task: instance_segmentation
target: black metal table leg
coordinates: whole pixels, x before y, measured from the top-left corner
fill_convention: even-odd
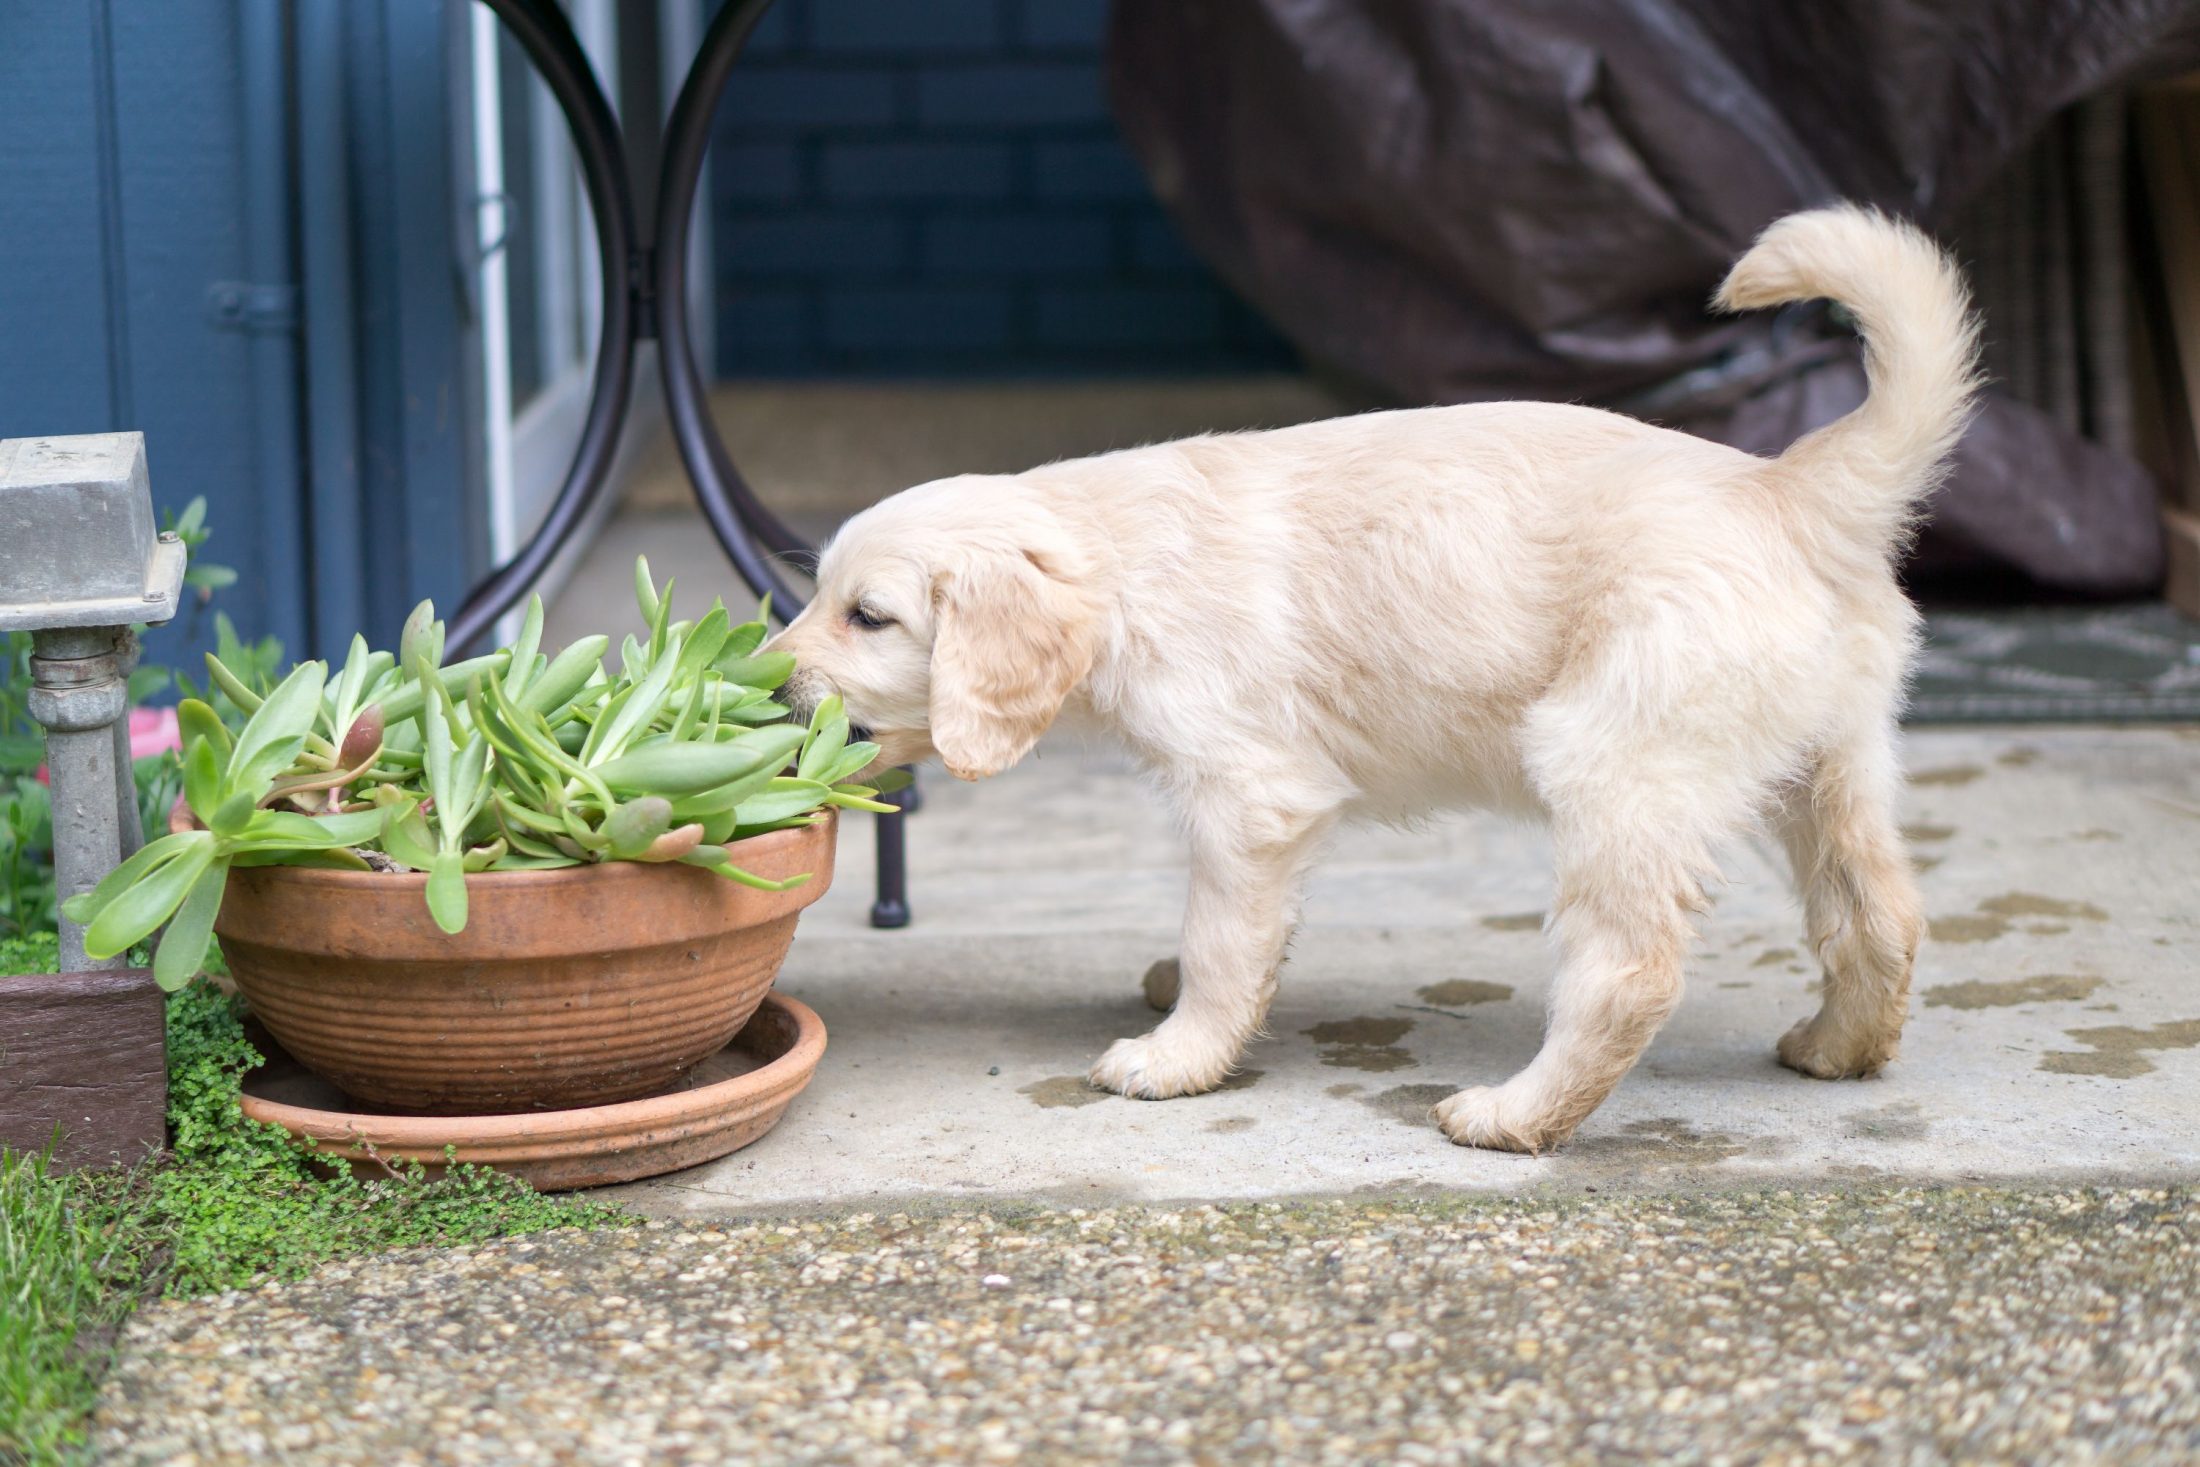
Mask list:
[[[633,195],[618,124],[563,10],[551,0],[484,0],[513,35],[549,87],[571,131],[598,234],[602,284],[602,330],[588,415],[574,460],[545,520],[510,563],[495,570],[469,594],[451,626],[450,645],[460,649],[476,641],[528,591],[574,535],[606,488],[631,395],[634,354],[640,341],[655,336],[673,434],[700,507],[730,561],[755,594],[770,597],[774,615],[790,621],[805,604],[773,559],[814,567],[814,552],[761,502],[736,468],[709,414],[707,392],[686,313],[688,247],[713,113],[742,46],[772,0],[727,0],[713,20],[680,91],[669,120],[658,184],[654,240],[638,247]],[[902,818],[898,815],[876,820],[878,892],[870,920],[881,928],[909,923]],[[917,805],[914,786],[893,799],[906,813]]]

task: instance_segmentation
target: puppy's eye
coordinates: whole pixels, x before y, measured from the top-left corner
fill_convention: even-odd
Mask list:
[[[880,614],[873,609],[858,603],[847,611],[847,620],[852,624],[870,630],[880,629],[893,625],[893,618]]]

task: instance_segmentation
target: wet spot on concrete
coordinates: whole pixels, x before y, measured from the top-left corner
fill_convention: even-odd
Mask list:
[[[1920,771],[1911,775],[1908,780],[1913,786],[1963,786],[1981,777],[1986,772],[1976,765],[1962,765]]]
[[[1418,997],[1428,1004],[1450,1007],[1458,1007],[1508,1000],[1514,992],[1511,986],[1468,979],[1456,979],[1429,985],[1418,990]]]
[[[1722,982],[1716,986],[1721,989],[1747,989],[1754,986],[1747,982],[1736,981],[1734,982]]]
[[[2088,1051],[2055,1051],[2042,1055],[2039,1068],[2048,1072],[2122,1079],[2143,1075],[2157,1068],[2145,1055],[2152,1052],[2200,1047],[2200,1018],[2160,1023],[2145,1029],[2132,1026],[2106,1026],[2065,1031],[2068,1037],[2089,1047]]]
[[[1082,1076],[1064,1075],[1047,1078],[1019,1087],[1018,1093],[1028,1097],[1041,1108],[1079,1107],[1106,1100],[1109,1093],[1094,1087]]]
[[[1663,1170],[1709,1166],[1742,1154],[1748,1148],[1729,1134],[1700,1131],[1684,1118],[1666,1117],[1628,1123],[1620,1134],[1578,1136],[1556,1154],[1561,1160],[1578,1167],[1623,1174],[1644,1169]]]
[[[1929,872],[1944,862],[1944,858],[1937,856],[1912,856],[1913,870],[1921,874]]]
[[[2036,763],[2041,756],[2041,752],[2037,749],[2029,746],[2016,746],[1999,755],[1995,762],[1999,765],[2012,768],[2024,768]]]
[[[1930,918],[1928,924],[1929,937],[1935,942],[1960,943],[1989,941],[2000,937],[2010,930],[2010,924],[2005,917],[1986,915],[1957,915]]]
[[[1932,940],[1951,943],[1989,941],[2001,937],[2011,929],[2012,919],[2032,917],[2084,919],[2090,921],[2108,921],[2110,913],[2093,903],[2057,898],[2029,892],[2008,892],[1981,902],[1975,914],[1933,917],[1928,924]],[[2068,928],[2050,923],[2027,926],[2026,931],[2051,936]]]
[[[2025,892],[2010,892],[1979,903],[1979,911],[2005,917],[2046,917],[2075,918],[2093,921],[2108,921],[2110,913],[2093,903],[2062,899]]]
[[[1321,1046],[1320,1061],[1325,1066],[1357,1069],[1370,1072],[1385,1072],[1414,1066],[1418,1061],[1397,1043],[1415,1027],[1412,1019],[1364,1017],[1315,1024],[1301,1032]]]
[[[1776,966],[1791,962],[1799,956],[1797,950],[1785,947],[1769,949],[1759,955],[1750,965],[1754,968]]]
[[[1930,1133],[1930,1122],[1925,1119],[1919,1106],[1913,1102],[1902,1102],[1885,1106],[1852,1112],[1845,1117],[1845,1134],[1852,1137],[1885,1141],[1898,1141],[1922,1139]]]
[[[1265,1071],[1255,1068],[1246,1068],[1235,1071],[1216,1087],[1213,1093],[1225,1093],[1249,1090],[1264,1077]]]
[[[2067,923],[2027,923],[2023,930],[2030,935],[2048,936],[2065,934],[2071,930]]]
[[[1411,1084],[1392,1087],[1362,1098],[1361,1103],[1380,1114],[1386,1115],[1401,1123],[1416,1126],[1431,1125],[1429,1112],[1432,1107],[1464,1087],[1450,1084]]]
[[[2090,828],[2079,833],[2073,838],[2083,841],[2119,841],[2124,838],[2119,832],[2104,828]]]
[[[1957,833],[1954,827],[1936,824],[1919,823],[1902,826],[1900,833],[1906,841],[1927,843],[1949,840]]]
[[[1210,1123],[1206,1128],[1212,1134],[1231,1134],[1240,1133],[1254,1128],[1257,1124],[1256,1118],[1249,1116],[1233,1116],[1219,1119]]]
[[[1362,1084],[1351,1082],[1344,1082],[1326,1087],[1325,1094],[1333,1098],[1349,1098],[1359,1094],[1366,1088]]]
[[[1480,925],[1493,931],[1541,931],[1546,917],[1542,911],[1516,914],[1489,916],[1480,919]]]
[[[2091,996],[2104,982],[2100,978],[2074,975],[2046,974],[2005,981],[1972,981],[1937,985],[1925,991],[1923,1002],[1928,1007],[1945,1007],[1970,1010],[2046,1002],[2076,1002]]]

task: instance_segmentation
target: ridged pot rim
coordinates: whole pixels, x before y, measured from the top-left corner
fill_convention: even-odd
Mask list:
[[[546,870],[470,872],[465,876],[470,891],[480,890],[477,883],[506,892],[654,875],[665,869],[702,870],[682,863],[607,861]],[[240,868],[231,875],[250,879],[277,879],[302,886],[382,892],[425,889],[429,876],[416,871],[390,872],[282,865]],[[811,826],[771,832],[742,840],[726,848],[734,865],[742,865],[744,852],[753,860],[809,844],[831,841],[837,826],[838,812],[827,806],[824,819]]]
[[[739,1104],[770,1096],[814,1071],[826,1048],[826,1031],[821,1019],[808,1005],[779,993],[766,993],[757,1014],[774,1007],[794,1023],[794,1038],[785,1051],[745,1074],[667,1094],[566,1109],[457,1116],[419,1116],[327,1110],[246,1094],[240,1099],[246,1116],[322,1141],[395,1148],[473,1148],[519,1142],[561,1141],[568,1144],[642,1134],[728,1112]]]

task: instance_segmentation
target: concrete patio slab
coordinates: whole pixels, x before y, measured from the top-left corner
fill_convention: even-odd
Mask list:
[[[1230,1087],[1207,1096],[1145,1104],[1091,1091],[1080,1076],[1109,1041],[1153,1024],[1139,981],[1150,962],[1172,954],[1186,859],[1160,806],[1121,759],[1059,739],[1011,774],[975,787],[934,776],[909,830],[916,925],[895,933],[869,929],[869,831],[849,823],[837,885],[805,918],[781,985],[824,1015],[832,1045],[816,1080],[774,1135],[722,1162],[623,1191],[624,1200],[655,1214],[718,1214],[961,1199],[1083,1203],[1437,1192],[1844,1184],[1868,1179],[2162,1181],[2200,1176],[2200,985],[2193,972],[2200,885],[2200,731],[2044,729],[1915,732],[1905,817],[1932,919],[1903,1057],[1881,1079],[1826,1084],[1775,1065],[1772,1040],[1816,1004],[1795,908],[1771,850],[1736,850],[1690,971],[1688,997],[1640,1066],[1563,1152],[1535,1159],[1453,1148],[1422,1117],[1450,1089],[1502,1080],[1534,1054],[1553,956],[1538,926],[1551,889],[1544,837],[1486,816],[1446,820],[1420,832],[1352,831],[1316,877],[1269,1028]]]

